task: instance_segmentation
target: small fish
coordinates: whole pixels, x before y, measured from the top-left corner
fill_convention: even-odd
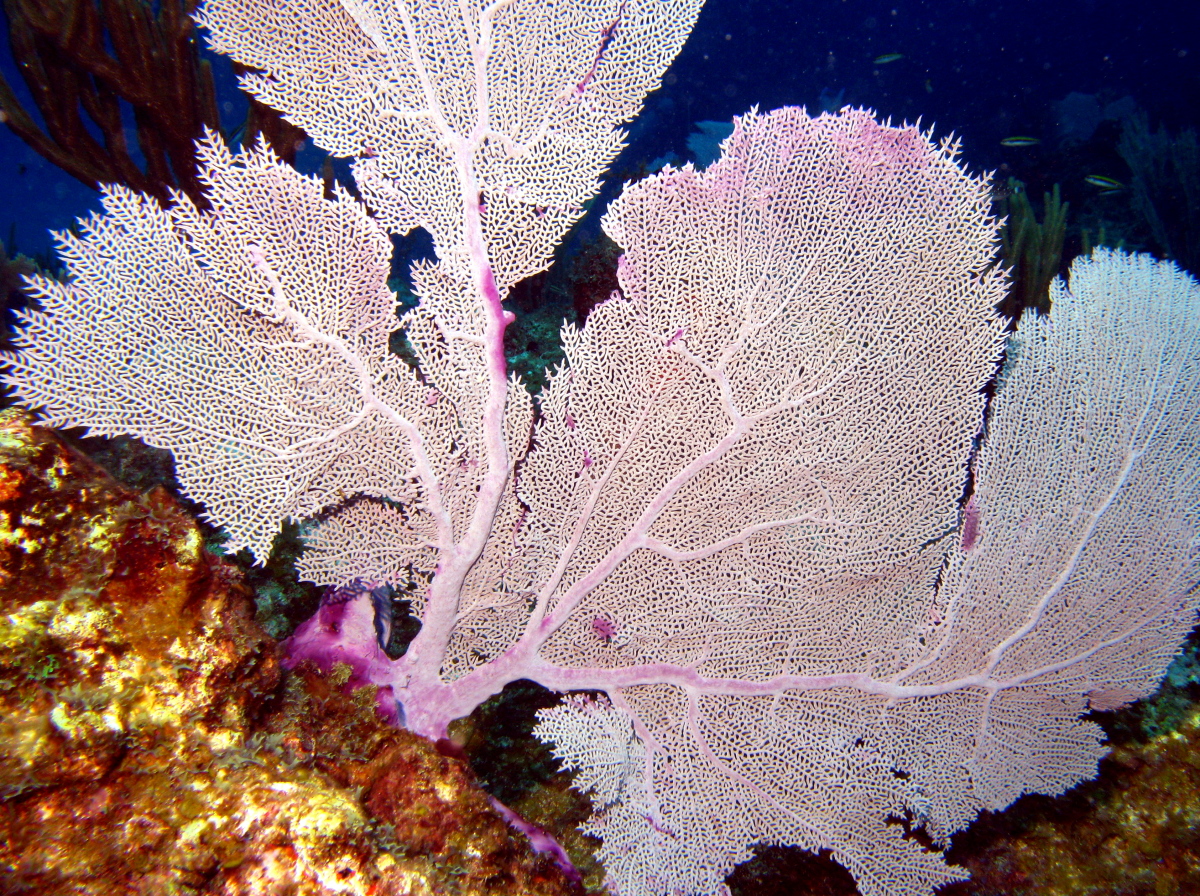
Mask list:
[[[1116,192],[1125,189],[1125,185],[1121,182],[1113,178],[1101,175],[1094,175],[1089,175],[1084,178],[1085,182],[1091,185],[1104,188],[1106,192]]]
[[[897,61],[904,58],[903,54],[897,53],[888,53],[877,56],[874,60],[874,64],[881,65]]]
[[[1032,136],[1011,136],[1000,140],[1001,145],[1008,147],[1026,147],[1040,145],[1040,139]]]

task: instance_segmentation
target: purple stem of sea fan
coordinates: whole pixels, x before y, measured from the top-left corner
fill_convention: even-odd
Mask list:
[[[375,622],[376,611],[369,586],[356,583],[345,587],[327,589],[318,612],[300,626],[284,643],[284,667],[290,669],[307,660],[326,672],[339,662],[348,665],[353,671],[345,686],[347,692],[370,684],[377,686],[377,711],[386,722],[399,726],[404,726],[403,710],[394,697],[391,685],[386,683],[395,672],[393,662],[379,646]],[[535,853],[548,855],[571,882],[582,884],[582,876],[556,838],[489,795],[491,806],[513,829],[526,836]]]
[[[328,589],[316,614],[300,625],[283,644],[285,669],[290,669],[307,660],[326,672],[338,663],[345,663],[353,671],[346,685],[347,692],[366,685],[378,685],[377,697],[379,714],[390,724],[404,726],[403,711],[393,695],[392,686],[388,684],[392,661],[379,645],[375,625],[375,612],[369,589],[356,589],[356,593],[348,593],[348,589]]]
[[[513,828],[526,836],[535,853],[547,855],[551,858],[569,880],[578,885],[582,885],[582,875],[570,859],[565,850],[554,837],[538,826],[530,822],[495,798],[489,795],[489,803],[498,814]]]

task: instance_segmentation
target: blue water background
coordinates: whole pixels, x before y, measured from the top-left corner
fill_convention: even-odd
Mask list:
[[[1112,152],[1078,159],[1073,170],[1063,169],[1063,145],[1091,141],[1107,127],[1115,144],[1120,122],[1102,117],[1144,110],[1152,126],[1164,124],[1174,132],[1197,125],[1200,107],[1200,3],[1163,0],[1067,2],[1063,0],[936,0],[883,3],[872,0],[709,0],[686,46],[632,128],[631,144],[614,167],[606,195],[612,195],[621,180],[640,176],[665,160],[689,159],[688,139],[698,121],[725,121],[757,104],[763,111],[787,104],[806,105],[811,111],[848,104],[867,106],[897,120],[916,120],[962,136],[964,157],[971,168],[1020,177],[1033,193],[1061,181],[1066,199],[1080,202],[1096,191],[1082,180],[1089,174],[1127,177]],[[96,193],[46,161],[0,125],[0,237],[26,254],[44,253],[51,244],[47,229],[61,228],[99,205]],[[214,57],[224,124],[232,131],[245,112],[227,61]],[[5,39],[0,56],[5,77],[26,98]],[[1040,145],[1006,148],[1000,141],[1017,135],[1039,137]],[[324,156],[314,148],[301,154],[300,166],[316,171]],[[899,53],[902,58],[880,64],[876,58]]]

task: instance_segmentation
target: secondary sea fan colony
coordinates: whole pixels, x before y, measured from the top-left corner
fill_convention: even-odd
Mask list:
[[[241,546],[263,557],[283,519],[317,517],[301,571],[339,591],[337,631],[315,619],[291,640],[292,658],[343,659],[379,690],[383,710],[431,738],[509,682],[528,678],[569,694],[538,726],[596,805],[592,822],[613,889],[622,894],[714,893],[755,842],[830,849],[868,896],[918,896],[962,875],[939,850],[983,808],[1000,809],[1025,792],[1057,793],[1094,774],[1104,735],[1085,713],[1130,702],[1152,691],[1195,619],[1200,287],[1171,264],[1105,251],[1075,262],[1069,284],[1053,286],[1053,320],[1028,314],[1011,340],[981,446],[985,386],[1001,354],[1003,276],[990,268],[997,240],[985,181],[962,170],[955,144],[851,110],[814,119],[794,108],[743,116],[709,169],[668,169],[625,189],[604,220],[622,251],[619,292],[563,337],[567,360],[535,402],[505,367],[503,301],[513,284],[543,269],[622,143],[618,126],[634,116],[691,29],[700,0],[499,0],[486,4],[350,0],[209,0],[200,16],[214,47],[251,69],[243,86],[353,165],[362,201],[301,176],[260,148],[233,154],[214,138],[202,144],[207,209],[179,195],[170,209],[121,187],[107,190],[104,212],[61,240],[70,282],[35,281],[43,311],[29,316],[4,379],[51,423],[133,435],[174,452],[181,484]],[[398,321],[387,283],[391,234],[419,227],[432,234],[438,259],[412,268],[418,304]],[[408,590],[422,627],[403,656],[392,661],[376,645],[370,596],[385,584]],[[387,350],[398,326],[417,367]],[[906,835],[899,818],[926,830],[931,848]]]

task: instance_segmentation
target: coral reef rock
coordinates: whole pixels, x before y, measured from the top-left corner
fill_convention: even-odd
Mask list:
[[[105,894],[557,894],[574,889],[548,858],[539,857],[495,815],[465,765],[436,751],[429,742],[387,726],[375,717],[373,692],[345,693],[342,668],[325,677],[305,668],[283,677],[272,641],[253,622],[253,606],[237,568],[207,551],[201,530],[162,488],[143,494],[124,488],[52,434],[12,411],[0,414],[0,886],[4,893]]]

